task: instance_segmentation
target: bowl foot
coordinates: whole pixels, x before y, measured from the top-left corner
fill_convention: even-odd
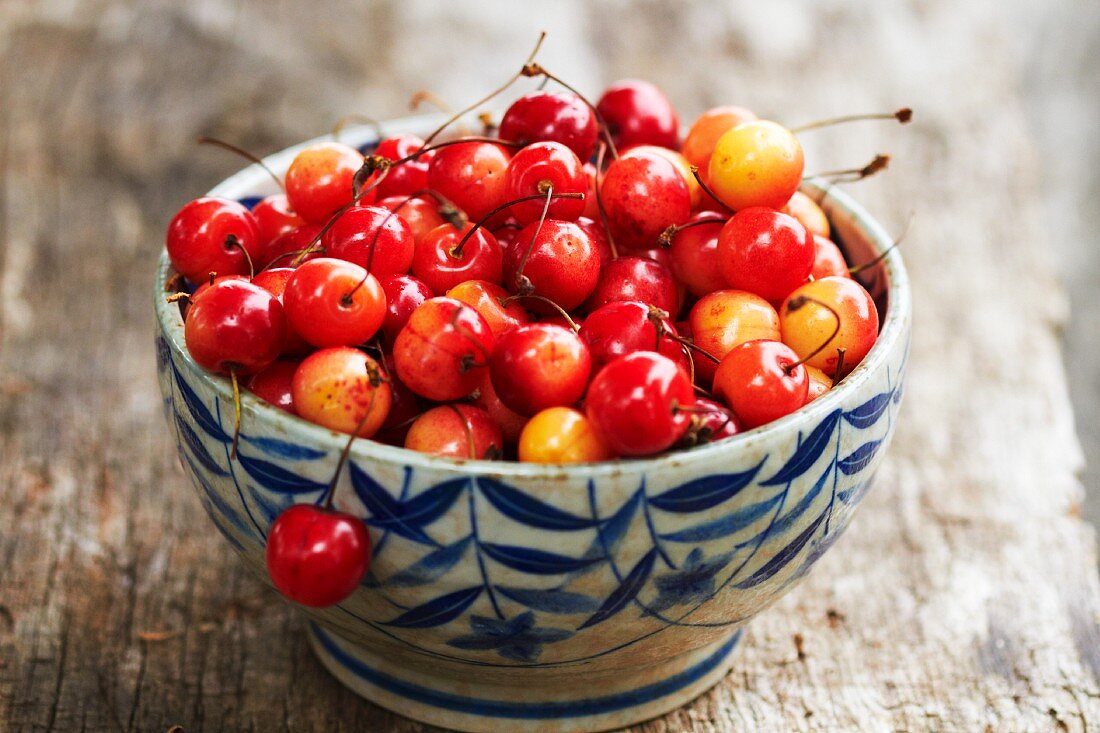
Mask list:
[[[308,635],[313,648],[323,665],[348,688],[372,702],[410,718],[438,726],[473,733],[585,733],[615,729],[657,717],[687,703],[720,681],[729,669],[741,632],[702,648],[649,667],[586,682],[582,667],[569,677],[581,684],[543,686],[526,674],[517,674],[515,686],[485,686],[477,681],[476,666],[462,677],[438,676],[399,667],[363,647],[347,641],[332,632],[310,622]]]

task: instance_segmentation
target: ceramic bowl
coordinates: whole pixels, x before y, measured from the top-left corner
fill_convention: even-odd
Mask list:
[[[901,258],[895,250],[864,276],[882,314],[881,336],[865,360],[833,390],[793,415],[727,440],[656,458],[564,467],[436,458],[363,440],[356,443],[335,495],[338,507],[362,517],[371,531],[374,553],[371,571],[360,589],[336,608],[304,609],[313,646],[324,665],[342,682],[367,699],[412,718],[464,731],[589,731],[615,728],[660,715],[694,698],[727,674],[743,626],[800,580],[842,533],[884,456],[901,398],[910,327],[910,295]],[[319,500],[347,437],[305,422],[244,394],[239,457],[229,460],[233,410],[230,384],[198,367],[185,350],[180,310],[162,297],[170,269],[163,255],[156,277],[157,362],[167,418],[186,471],[216,528],[263,579],[265,538],[273,518],[292,503]],[[867,261],[890,245],[885,231],[847,195],[832,190],[822,201],[850,261]],[[210,193],[247,202],[273,192],[271,179],[253,165],[223,182]],[[371,129],[346,130],[343,140],[366,149],[376,140]],[[384,129],[424,134],[431,123],[417,119],[394,122]],[[285,171],[297,147],[266,159],[274,171]]]

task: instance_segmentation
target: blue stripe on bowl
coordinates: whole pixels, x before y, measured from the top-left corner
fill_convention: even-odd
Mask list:
[[[628,691],[606,696],[566,701],[528,704],[466,697],[438,691],[388,676],[368,666],[343,650],[331,636],[315,623],[310,623],[311,630],[326,652],[337,660],[341,665],[367,682],[394,694],[421,704],[471,715],[516,719],[558,719],[606,714],[646,703],[672,694],[702,678],[724,660],[740,640],[742,632],[738,632],[710,655],[693,666],[667,679]]]

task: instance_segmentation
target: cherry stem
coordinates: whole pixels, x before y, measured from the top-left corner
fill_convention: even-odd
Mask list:
[[[703,191],[706,194],[717,203],[732,214],[735,213],[733,209],[723,202],[709,187],[700,176],[698,166],[692,165],[690,169],[694,177]]]
[[[378,392],[378,388],[385,380],[374,365],[368,361],[366,365],[370,382],[373,387],[370,399],[364,414],[357,424],[355,430],[351,433],[340,454],[336,468],[324,495],[324,508],[332,511],[335,491],[341,473],[349,458],[352,446],[366,422],[371,416]]]
[[[514,279],[514,285],[518,291],[524,292],[523,283],[524,282],[523,271],[533,250],[534,245],[546,219],[551,201],[554,196],[553,185],[547,186],[544,196],[545,201],[537,226],[525,251],[517,267]],[[526,285],[531,286],[528,280]]]
[[[453,404],[449,404],[446,406],[452,410],[462,423],[467,437],[469,457],[472,459],[477,459],[476,450],[476,444],[472,426],[466,416]]]
[[[454,112],[453,108],[448,104],[437,94],[429,90],[420,90],[412,95],[409,100],[409,110],[416,111],[426,102],[445,113],[450,114]]]
[[[436,200],[438,215],[458,231],[467,224],[467,216],[452,201],[441,194],[431,189],[426,188],[415,191],[407,196],[403,201],[392,209],[396,213],[413,200],[425,196],[430,196]]]
[[[812,303],[828,310],[832,315],[835,321],[834,330],[824,342],[809,354],[795,362],[782,367],[786,375],[790,376],[796,367],[803,365],[823,351],[838,335],[841,327],[841,319],[839,313],[830,305],[816,298],[809,296],[802,295],[791,299],[786,306],[788,313],[799,310],[807,304]]]
[[[574,87],[550,72],[536,62],[531,62],[525,65],[521,73],[527,77],[542,76],[547,80],[553,81],[566,89],[575,95],[591,109],[597,121],[600,132],[609,147],[613,159],[617,160],[619,156],[608,125],[596,106]]]
[[[821,172],[804,176],[802,180],[807,180],[815,178],[823,178],[830,179],[834,182],[855,182],[875,174],[887,168],[890,161],[890,156],[886,154],[878,154],[871,162],[860,168],[842,169],[838,170]]]
[[[603,202],[601,193],[603,170],[603,163],[604,157],[608,149],[607,145],[602,140],[598,149],[595,166],[596,170],[595,181],[595,188],[597,208],[601,223],[608,240],[613,259],[618,259],[619,256],[618,249],[610,229],[609,222],[605,207]]]
[[[502,307],[521,299],[529,299],[546,304],[553,308],[558,314],[564,318],[574,332],[579,333],[580,327],[568,313],[565,309],[547,297],[534,293],[519,293],[508,296],[500,301]]]
[[[694,227],[710,224],[724,224],[728,219],[715,216],[703,218],[681,224],[674,224],[665,229],[657,238],[657,245],[663,248],[669,248],[672,243],[672,239],[681,231]]]
[[[178,292],[172,293],[166,296],[166,302],[170,303],[174,303],[182,300],[186,300],[190,303],[191,297],[189,293],[180,291]]]
[[[258,156],[242,148],[222,140],[205,136],[200,136],[197,140],[198,144],[212,145],[226,150],[246,159],[262,168],[275,182],[281,191],[285,192],[285,186],[283,182],[267,164]]]
[[[846,353],[846,348],[838,347],[837,350],[837,365],[833,375],[833,379],[834,383],[839,382],[843,371]]]
[[[899,246],[907,235],[911,228],[915,214],[911,213],[903,230],[889,247],[884,250],[878,255],[869,261],[853,267],[850,267],[848,271],[850,275],[854,275],[873,267],[882,261],[895,249]]]
[[[788,131],[794,134],[835,125],[858,121],[883,120],[893,119],[902,124],[906,124],[912,120],[912,109],[908,107],[903,107],[891,113],[877,113],[855,114],[846,115],[823,119],[792,128]]]
[[[484,364],[471,363],[463,369],[463,373],[476,366],[487,366],[490,357],[490,353],[468,328],[458,323],[458,317],[464,308],[469,308],[476,311],[472,306],[462,303],[460,308],[456,309],[451,318],[450,325],[480,351],[485,360]]]
[[[379,141],[385,137],[383,129],[379,121],[369,116],[357,113],[350,113],[339,118],[334,125],[331,134],[334,140],[340,142],[340,135],[347,126],[354,122],[365,124],[371,127]]]
[[[732,416],[732,411],[726,409],[719,406],[682,405],[677,402],[672,402],[672,414],[682,413],[699,414],[706,414],[719,413],[728,416]]]
[[[585,199],[585,194],[581,192],[553,193],[549,191],[553,187],[548,187],[548,191],[520,197],[497,206],[476,222],[470,230],[466,232],[460,241],[448,253],[455,258],[460,258],[465,244],[479,228],[483,228],[492,217],[516,204],[534,200],[546,199],[549,192],[550,198],[559,199]]]
[[[235,235],[231,233],[226,237],[225,244],[226,249],[238,248],[242,253],[248,265],[250,280],[255,277],[255,268],[251,256],[247,250]],[[213,276],[210,283],[213,284]]]
[[[487,103],[506,90],[523,75],[523,69],[534,60],[546,36],[546,32],[541,30],[535,45],[521,69],[499,87],[478,101],[455,113],[428,136],[425,141],[425,145],[430,143],[449,126],[469,112]]]
[[[234,411],[234,427],[231,446],[230,459],[235,461],[237,454],[241,424],[241,401],[238,377],[236,367],[230,369],[230,374],[233,393]]]

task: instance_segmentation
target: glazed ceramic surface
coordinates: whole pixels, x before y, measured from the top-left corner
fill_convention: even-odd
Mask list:
[[[413,718],[468,731],[586,731],[619,727],[661,714],[693,698],[725,675],[742,627],[795,584],[839,537],[870,484],[894,429],[902,392],[910,323],[909,292],[901,259],[894,251],[865,280],[883,315],[882,335],[868,357],[839,386],[805,408],[772,424],[717,443],[652,459],[566,467],[440,459],[362,440],[356,443],[335,495],[338,508],[364,518],[372,535],[375,557],[364,585],[342,605],[322,610],[306,609],[312,642],[321,660],[340,680],[369,699]],[[163,256],[156,281],[157,361],[165,411],[181,460],[217,530],[263,578],[265,537],[274,518],[291,503],[319,501],[347,438],[280,412],[245,393],[239,455],[230,460],[233,408],[229,382],[201,371],[185,350],[180,312],[162,296],[170,270]],[[865,262],[890,245],[885,232],[849,197],[833,190],[822,201],[850,261]],[[274,191],[266,174],[252,166],[210,192],[249,203]],[[374,134],[364,129],[345,132],[344,141],[369,148]],[[423,134],[431,125],[410,119],[386,127]],[[296,148],[267,159],[274,170],[284,172]]]

